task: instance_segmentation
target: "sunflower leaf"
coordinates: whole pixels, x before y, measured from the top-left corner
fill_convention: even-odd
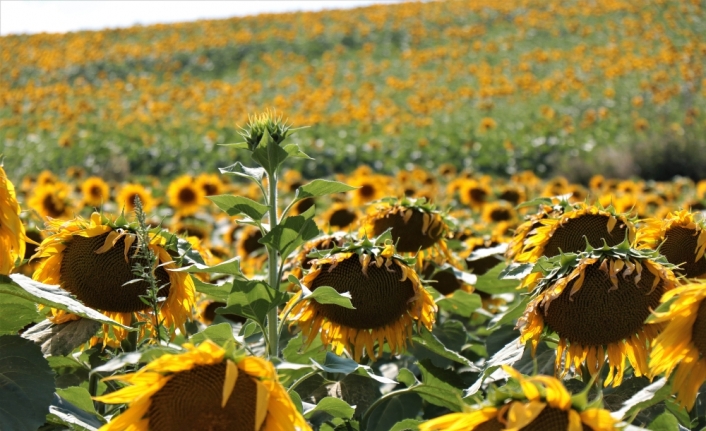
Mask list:
[[[340,182],[320,179],[316,179],[298,188],[296,192],[297,200],[301,200],[307,198],[324,196],[335,193],[345,192],[356,189],[357,187],[350,186],[344,183]]]
[[[383,431],[417,429],[416,425],[412,425],[409,423],[421,423],[418,421],[414,420],[422,409],[422,400],[419,395],[412,393],[403,393],[381,403],[376,409],[372,411],[367,422],[366,431]]]
[[[236,162],[236,163],[232,165],[225,168],[219,168],[219,171],[223,174],[230,174],[250,179],[254,181],[260,183],[265,174],[265,170],[262,168],[252,168],[244,166],[240,162]],[[245,142],[246,147],[247,149],[247,145]]]
[[[313,219],[315,212],[315,207],[313,206],[300,215],[287,217],[265,235],[258,242],[269,246],[279,251],[282,256],[288,256],[303,243],[317,236],[320,233]]]
[[[262,137],[258,145],[252,152],[252,159],[257,163],[264,168],[267,173],[271,176],[275,173],[281,164],[289,155],[288,151],[278,145],[272,138],[267,130],[264,130]]]
[[[441,308],[449,312],[465,317],[470,317],[473,312],[482,306],[482,302],[480,296],[477,294],[471,293],[461,290],[456,290],[450,297],[443,297],[436,302]]]
[[[79,319],[56,325],[47,319],[34,326],[22,334],[23,338],[33,341],[41,346],[42,353],[46,356],[60,356],[69,354],[76,348],[90,340],[100,328],[100,323],[89,319]]]
[[[661,378],[653,383],[634,394],[633,396],[623,403],[620,409],[611,413],[611,416],[619,420],[631,417],[640,411],[658,403],[670,397],[671,393],[671,384],[667,384],[666,378]]]
[[[500,272],[499,277],[501,279],[506,279],[519,280],[523,279],[532,272],[534,265],[533,263],[511,263]]]
[[[475,289],[489,294],[512,293],[516,291],[519,284],[518,281],[510,279],[501,279],[500,277],[506,264],[501,262],[484,274],[478,277],[476,284],[474,285]]]
[[[421,327],[419,331],[419,334],[412,337],[413,345],[410,349],[411,352],[421,347],[435,354],[458,363],[464,364],[469,367],[474,371],[479,371],[478,367],[467,358],[454,351],[447,348],[444,345],[436,336],[425,328]]]
[[[178,268],[170,271],[177,272],[200,273],[211,273],[233,275],[241,278],[244,277],[240,269],[240,256],[235,257],[212,266],[196,263],[189,266]]]
[[[310,156],[303,152],[301,150],[298,144],[288,144],[283,147],[283,149],[287,152],[288,156],[288,157],[297,158],[303,158],[311,160],[314,160]]]
[[[70,429],[77,430],[75,429],[83,430],[94,431],[101,427],[105,422],[95,411],[87,411],[84,407],[86,400],[91,404],[91,409],[93,408],[90,396],[85,389],[77,387],[67,389],[78,389],[83,391],[83,394],[74,391],[68,392],[59,390],[54,394],[54,398],[49,408],[48,422],[66,426]],[[80,401],[80,406],[75,403]]]
[[[212,201],[221,209],[231,216],[235,216],[240,214],[244,214],[254,220],[261,220],[268,211],[269,207],[246,197],[229,195],[218,195],[214,196],[207,196]]]
[[[202,331],[190,337],[190,341],[196,345],[200,344],[209,339],[219,346],[224,346],[228,341],[235,343],[235,339],[233,334],[233,330],[230,324],[225,322],[214,325],[208,327]]]
[[[433,404],[443,406],[455,411],[460,411],[464,404],[462,400],[462,389],[454,386],[453,382],[459,382],[458,375],[452,371],[434,366],[430,360],[426,359],[418,362],[422,375],[422,384],[413,387],[414,392],[418,393],[422,398]]]
[[[350,292],[340,293],[330,286],[318,286],[310,295],[306,295],[320,304],[333,304],[350,309],[355,309],[351,302],[352,297]]]
[[[272,288],[266,282],[259,280],[248,280],[236,278],[233,282],[231,291],[227,298],[226,307],[217,310],[217,314],[235,314],[255,320],[260,326],[264,326],[268,311],[282,303],[287,295]]]
[[[43,317],[38,313],[36,305],[33,301],[25,299],[12,295],[4,294],[0,294],[0,309],[3,311],[0,314],[0,335],[14,334],[28,324],[36,321]]]
[[[54,374],[47,361],[42,354],[40,348],[30,341],[17,336],[0,336],[0,430],[35,430],[43,424],[49,409],[55,389]]]
[[[325,397],[319,401],[317,405],[313,408],[304,412],[304,418],[311,419],[314,415],[323,413],[334,417],[335,418],[351,419],[356,409],[341,399],[332,397]]]
[[[44,284],[33,280],[21,274],[12,274],[9,279],[4,276],[0,276],[0,294],[6,293],[12,295],[54,308],[70,312],[79,316],[106,324],[119,327],[134,332],[136,328],[125,326],[109,318],[97,311],[84,305],[75,299],[66,291],[57,286]]]

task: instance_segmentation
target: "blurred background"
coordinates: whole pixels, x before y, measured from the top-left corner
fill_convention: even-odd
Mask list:
[[[703,70],[706,51],[704,2],[669,0],[646,5],[608,1],[481,1],[454,0],[425,2],[258,2],[2,2],[0,82],[0,152],[5,153],[7,171],[14,182],[48,168],[60,173],[73,166],[118,182],[135,175],[157,175],[167,179],[183,173],[214,172],[243,155],[218,145],[238,141],[237,127],[246,123],[248,115],[274,108],[296,127],[308,126],[293,137],[317,161],[302,161],[298,167],[307,177],[351,171],[363,163],[384,174],[418,166],[432,170],[449,163],[457,169],[506,176],[528,169],[543,177],[560,175],[585,184],[593,174],[663,180],[679,175],[702,179],[706,162],[706,81]],[[295,7],[305,11],[283,12]],[[320,10],[334,6],[347,9]]]

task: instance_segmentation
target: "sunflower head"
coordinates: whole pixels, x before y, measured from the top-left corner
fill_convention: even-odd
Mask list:
[[[187,273],[171,271],[177,268],[179,260],[176,236],[157,230],[151,232],[150,244],[142,244],[137,235],[135,227],[122,218],[112,220],[98,213],[93,213],[89,221],[79,218],[67,221],[54,220],[47,223],[47,229],[52,234],[42,241],[34,258],[44,258],[32,277],[37,281],[61,286],[86,305],[127,326],[135,319],[151,322],[154,316],[149,315],[150,309],[142,300],[141,296],[145,295],[148,287],[146,281],[132,282],[135,278],[132,267],[140,260],[135,257],[138,247],[150,247],[159,263],[154,272],[160,287],[159,296],[163,298],[158,318],[163,321],[165,326],[182,328],[193,307],[194,287],[192,279]],[[128,334],[122,330],[113,327],[114,336],[107,334],[109,327],[104,327],[106,337],[121,340]]]
[[[356,225],[362,216],[362,215],[359,209],[349,203],[338,202],[331,205],[331,206],[326,212],[321,215],[322,222],[321,225],[324,231],[345,231]]]
[[[689,410],[693,408],[700,388],[706,379],[706,283],[699,281],[678,287],[666,293],[662,298],[662,304],[655,312],[650,322],[656,324],[665,324],[665,329],[655,338],[649,363],[650,375],[655,376],[665,372],[667,377],[674,374],[671,392],[676,395],[677,402]]]
[[[169,203],[172,207],[177,215],[186,216],[195,214],[200,208],[206,204],[205,194],[202,188],[198,187],[191,176],[184,175],[171,182],[167,190],[167,194],[169,199]]]
[[[346,348],[358,362],[365,351],[369,358],[382,357],[384,342],[388,344],[393,355],[401,353],[405,348],[415,322],[430,329],[435,319],[435,305],[431,296],[422,286],[418,275],[410,265],[410,261],[396,254],[388,234],[372,242],[368,239],[312,254],[319,257],[311,262],[311,269],[300,282],[306,289],[293,297],[284,311],[291,311],[289,321],[298,324],[309,344],[318,333],[324,345],[331,345],[339,355]],[[307,297],[307,291],[313,291],[322,286],[329,286],[342,294],[350,294],[354,310],[333,304],[321,304]],[[376,354],[374,347],[375,341],[379,341]]]
[[[212,196],[221,194],[225,188],[220,176],[216,174],[211,174],[201,173],[196,179],[196,186],[203,191],[204,196]]]
[[[419,426],[420,431],[464,430],[473,431],[563,430],[588,429],[595,431],[615,431],[618,420],[612,418],[609,411],[600,407],[600,399],[588,404],[582,396],[572,396],[560,380],[553,377],[541,375],[526,377],[505,364],[503,369],[516,384],[493,389],[488,398],[493,400],[481,407],[470,412],[448,414],[428,421]]]
[[[518,324],[522,342],[531,341],[534,350],[545,331],[557,333],[559,340],[556,363],[557,373],[565,374],[573,364],[579,374],[583,363],[592,375],[597,373],[608,356],[609,373],[605,383],[617,386],[622,382],[625,358],[629,360],[637,377],[647,372],[647,345],[657,334],[659,326],[644,323],[651,311],[658,306],[660,297],[677,284],[669,263],[655,251],[634,249],[625,241],[617,246],[606,246],[595,249],[589,246],[584,252],[563,254],[538,261],[529,277],[532,281],[528,285],[533,288],[531,300]]]
[[[122,431],[128,429],[138,431],[162,431],[179,429],[225,431],[258,431],[291,430],[310,431],[311,429],[294,405],[286,391],[279,382],[273,364],[264,359],[225,350],[208,340],[196,347],[186,343],[182,354],[166,354],[151,362],[135,373],[113,376],[105,380],[119,380],[131,385],[94,399],[109,404],[129,403],[129,408],[103,427],[101,431]]]
[[[636,240],[639,247],[658,249],[660,253],[664,255],[668,262],[679,266],[675,272],[688,278],[694,278],[706,275],[706,257],[704,253],[706,249],[706,224],[698,213],[683,210],[676,212],[671,212],[663,219],[653,218],[645,220],[637,232]]]
[[[143,211],[147,214],[155,207],[155,202],[150,191],[142,185],[133,183],[123,185],[117,197],[117,202],[119,210],[129,213],[133,213],[135,210],[135,198],[138,196],[142,204]]]
[[[69,195],[71,190],[70,185],[60,182],[50,183],[44,185],[37,185],[28,200],[28,205],[38,213],[43,218],[64,218],[69,216],[71,212],[71,204]]]
[[[555,256],[561,253],[574,253],[583,251],[587,243],[593,247],[601,247],[604,243],[610,246],[618,245],[627,238],[631,244],[635,238],[635,229],[632,219],[626,214],[616,212],[612,207],[589,206],[583,203],[573,204],[556,217],[548,217],[538,220],[539,225],[526,232],[520,253],[513,258],[519,262],[536,262],[541,256],[550,257]],[[512,245],[517,247],[517,241]]]
[[[450,218],[423,199],[414,199],[404,198],[400,200],[394,199],[385,199],[370,209],[369,214],[363,222],[359,234],[373,237],[378,236],[389,230],[397,251],[403,253],[417,253],[420,261],[424,259],[425,254],[437,255],[447,259],[451,258],[450,254],[446,245],[446,238],[451,235],[451,229],[456,226]]]
[[[90,207],[99,208],[109,199],[110,189],[107,183],[100,177],[93,176],[86,179],[81,185],[81,189],[83,196],[83,202]]]
[[[18,203],[14,186],[7,177],[2,165],[2,159],[0,159],[0,275],[8,275],[15,266],[16,260],[24,258],[26,246],[25,243],[25,229],[20,217],[20,207]]]

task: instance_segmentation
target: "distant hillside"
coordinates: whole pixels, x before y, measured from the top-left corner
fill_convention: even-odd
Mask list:
[[[103,31],[0,37],[0,140],[10,176],[16,180],[47,168],[60,172],[73,165],[117,179],[136,174],[153,174],[168,177],[187,172],[214,171],[236,159],[239,154],[216,144],[237,141],[236,126],[245,124],[248,114],[272,108],[284,114],[296,126],[311,126],[295,136],[318,162],[301,165],[306,175],[349,171],[361,162],[389,172],[415,163],[431,169],[445,162],[492,174],[510,174],[527,168],[544,175],[563,174],[580,181],[595,173],[665,179],[677,174],[706,178],[706,82],[704,71],[706,52],[706,15],[703,2],[662,1],[653,3],[610,1],[512,1],[453,1],[380,5],[350,10],[280,14]]]

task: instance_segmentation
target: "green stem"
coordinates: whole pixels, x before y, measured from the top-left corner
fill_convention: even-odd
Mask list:
[[[276,306],[268,312],[267,320],[269,345],[269,357],[277,357],[279,353],[278,311]],[[278,222],[277,213],[277,177],[276,172],[270,174],[268,179],[269,191],[269,214],[270,232],[276,227]],[[268,271],[270,287],[279,290],[279,285],[278,274],[279,270],[278,251],[273,247],[268,245]]]

